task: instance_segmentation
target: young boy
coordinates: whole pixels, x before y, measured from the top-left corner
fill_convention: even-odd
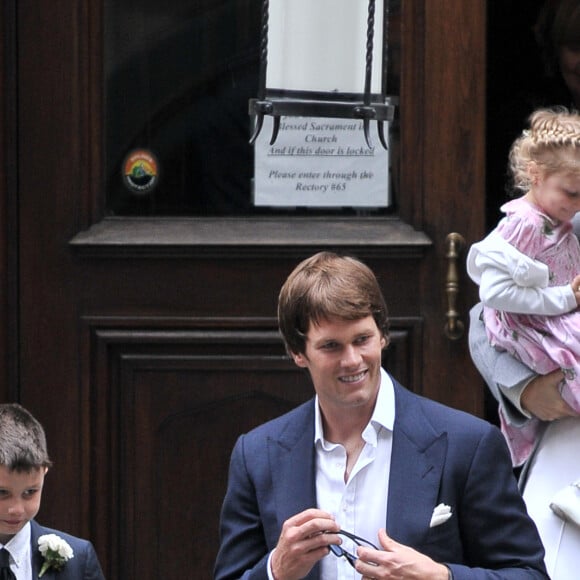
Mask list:
[[[30,580],[58,578],[58,580],[105,580],[94,548],[90,542],[40,525],[34,519],[39,510],[45,475],[51,465],[47,450],[45,433],[41,425],[28,411],[18,404],[1,404],[0,409],[0,579]]]

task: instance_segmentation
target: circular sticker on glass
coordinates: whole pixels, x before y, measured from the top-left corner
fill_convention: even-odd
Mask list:
[[[156,157],[148,150],[141,149],[130,152],[125,159],[123,165],[123,180],[126,187],[132,192],[138,194],[145,194],[149,193],[156,187],[159,176],[159,169]]]

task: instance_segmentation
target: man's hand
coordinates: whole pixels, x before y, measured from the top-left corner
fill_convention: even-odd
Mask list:
[[[363,579],[390,580],[447,580],[449,576],[449,571],[447,567],[434,561],[428,557],[407,546],[397,543],[389,537],[384,529],[379,529],[378,538],[383,550],[376,550],[360,546],[356,551],[359,558],[356,563],[356,570],[363,575]]]
[[[330,513],[316,509],[308,509],[286,520],[282,527],[281,534],[271,560],[271,572],[276,580],[299,580],[308,574],[317,561],[329,553],[328,544],[341,544],[339,536],[332,534],[324,534],[328,531],[337,532],[341,529]]]
[[[559,388],[559,385],[563,378],[563,374],[561,370],[556,370],[546,375],[539,375],[530,382],[525,388],[522,393],[520,402],[523,408],[539,419],[545,421],[550,421],[565,417],[575,417],[580,416],[562,399]]]

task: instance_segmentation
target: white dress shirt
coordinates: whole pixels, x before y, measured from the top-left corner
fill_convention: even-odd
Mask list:
[[[375,407],[371,419],[362,434],[365,444],[345,484],[344,477],[346,466],[346,451],[342,445],[325,441],[320,410],[317,396],[315,402],[316,490],[318,508],[334,515],[341,528],[368,540],[380,548],[378,541],[378,530],[386,526],[388,487],[392,446],[392,437],[395,415],[394,387],[389,375],[381,368],[379,391]],[[321,562],[321,580],[357,580],[362,578],[343,557],[338,558],[330,552]],[[356,547],[348,538],[341,537],[343,541],[342,547],[356,556]],[[269,555],[267,568],[269,580],[273,580],[271,565],[273,550]]]
[[[31,538],[31,528],[30,523],[27,523],[8,543],[2,546],[0,543],[0,548],[4,548],[10,553],[11,567],[12,572],[15,574],[16,580],[32,580],[31,553],[31,548],[30,544]]]
[[[342,529],[362,537],[379,547],[378,530],[386,526],[388,487],[392,446],[392,436],[395,414],[394,388],[391,379],[385,371],[381,368],[381,381],[376,404],[370,421],[362,433],[365,444],[345,484],[344,477],[346,466],[346,451],[342,445],[331,443],[325,440],[322,427],[322,422],[318,401],[315,408],[316,484],[318,508],[333,514]],[[321,560],[321,580],[340,580],[361,578],[344,557],[338,558],[332,552]],[[342,547],[356,556],[356,545],[346,538],[342,537]]]

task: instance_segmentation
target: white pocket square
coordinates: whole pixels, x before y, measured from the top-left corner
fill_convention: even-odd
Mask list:
[[[432,528],[440,525],[447,521],[452,515],[451,507],[445,504],[441,503],[434,508],[432,516],[430,523],[430,528]]]

